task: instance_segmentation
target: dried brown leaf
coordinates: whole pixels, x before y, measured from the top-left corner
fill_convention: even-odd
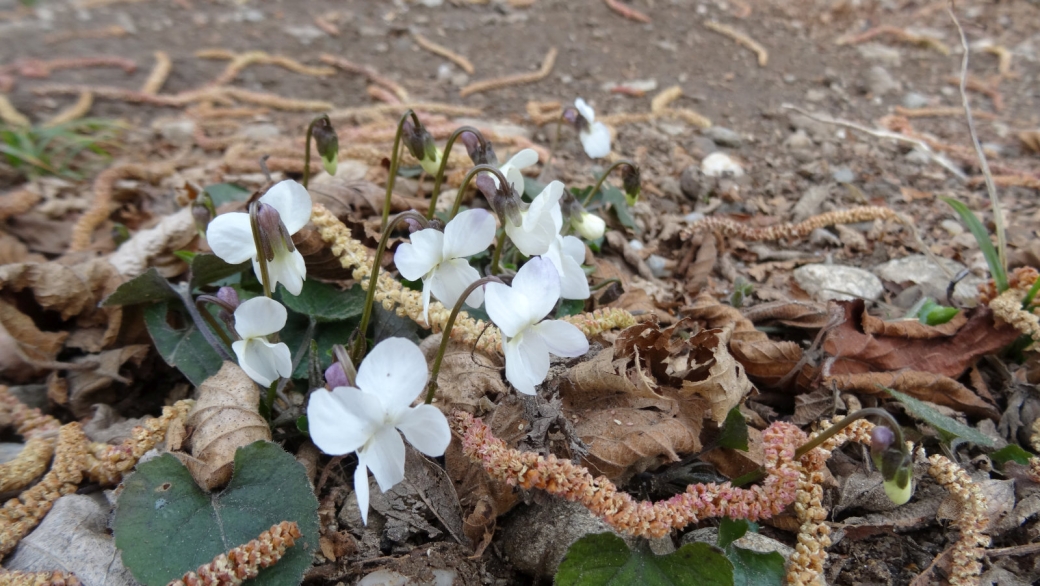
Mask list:
[[[230,481],[236,449],[259,440],[271,440],[270,427],[258,411],[260,396],[256,384],[233,362],[224,362],[220,371],[199,385],[199,398],[187,418],[186,425],[192,429],[190,438],[191,458],[182,458],[198,485],[206,490],[214,490]]]
[[[1031,131],[1023,131],[1018,134],[1019,139],[1028,149],[1034,153],[1040,154],[1040,131],[1035,130]]]
[[[630,398],[640,397],[658,400],[664,398],[653,390],[657,383],[636,368],[630,376],[627,366],[628,359],[614,360],[614,347],[607,347],[590,360],[574,365],[561,379],[561,392],[569,409],[592,408],[621,395],[627,403]]]
[[[709,451],[701,456],[701,459],[713,465],[718,472],[729,478],[735,478],[754,471],[765,464],[765,456],[761,431],[754,428],[748,427],[748,451],[737,450],[728,448],[720,448]]]
[[[705,377],[700,380],[684,380],[680,395],[685,396],[695,394],[709,399],[711,416],[717,425],[722,425],[729,411],[738,405],[751,390],[752,386],[745,373],[742,365],[734,359],[716,330],[708,330],[690,339],[691,344],[704,344],[711,349],[713,356]]]
[[[953,378],[959,377],[980,357],[1005,347],[1018,337],[1018,331],[1007,325],[997,325],[989,309],[983,306],[972,310],[965,323],[951,336],[921,339],[872,335],[862,331],[864,304],[862,300],[836,302],[844,309],[845,322],[829,331],[823,343],[824,350],[834,358],[829,371],[830,375],[860,374],[874,372],[909,370],[929,372]]]
[[[69,334],[65,332],[45,332],[40,330],[33,321],[14,306],[0,298],[0,369],[6,378],[16,381],[27,381],[39,374],[38,363],[53,361],[62,347]]]
[[[120,370],[125,364],[139,365],[147,356],[152,346],[139,344],[103,352],[98,355],[78,358],[74,361],[80,363],[88,361],[96,362],[99,368],[92,370],[70,371],[67,376],[68,386],[68,403],[74,415],[81,417],[90,416],[94,403],[111,403],[118,398],[114,389],[111,388],[114,380],[120,379],[125,385],[131,381],[127,378],[120,376]]]
[[[819,329],[824,327],[828,324],[830,317],[826,306],[812,301],[800,301],[784,300],[760,304],[743,310],[743,316],[747,319],[756,324],[774,321],[792,327],[810,329]]]
[[[734,357],[744,368],[748,377],[761,387],[775,387],[797,367],[803,356],[803,350],[799,344],[789,341],[777,341],[766,339],[757,341],[745,341],[731,340],[730,349]],[[810,364],[806,363],[801,368],[795,380],[799,389],[809,388],[815,370]]]
[[[968,320],[963,310],[948,322],[937,326],[933,326],[921,323],[917,318],[892,321],[886,321],[867,313],[863,314],[861,323],[864,333],[869,335],[915,339],[924,339],[946,337],[952,336],[966,324]]]
[[[502,379],[501,372],[502,364],[500,358],[475,350],[472,346],[452,341],[448,345],[442,360],[438,381],[437,398],[434,404],[448,415],[453,411],[461,409],[474,414],[481,406],[508,394],[508,388]],[[441,334],[435,334],[424,339],[421,345],[428,362],[432,362],[441,342]]]
[[[618,408],[586,412],[575,424],[576,431],[589,448],[589,453],[584,459],[586,465],[595,473],[618,479],[680,459],[678,454],[694,452],[700,449],[699,429],[691,429],[688,422],[684,422],[667,413],[651,409]]]
[[[824,379],[823,384],[836,386],[839,390],[855,392],[863,394],[887,396],[881,387],[890,387],[918,399],[949,407],[976,417],[987,417],[995,420],[999,418],[999,412],[992,406],[981,400],[976,394],[953,379],[933,373],[907,370],[899,372],[877,372],[833,375]]]
[[[809,393],[799,395],[795,397],[795,406],[794,415],[791,421],[797,425],[805,425],[817,421],[822,417],[833,413],[835,405],[835,397],[834,393],[826,389],[821,388]]]

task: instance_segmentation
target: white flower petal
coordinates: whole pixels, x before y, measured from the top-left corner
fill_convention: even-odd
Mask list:
[[[584,246],[578,238],[571,236],[558,238],[557,242],[550,248],[550,252],[557,252],[554,256],[550,257],[560,276],[560,297],[564,299],[587,299],[590,295],[590,291],[587,278],[581,267],[579,259],[584,259]]]
[[[379,398],[352,387],[338,387],[330,391],[323,389],[317,389],[310,395],[307,406],[308,428],[311,439],[317,447],[327,454],[337,456],[357,450],[367,442],[382,423],[386,414]]]
[[[585,253],[586,251],[584,243],[578,238],[573,236],[564,236],[562,239],[562,250],[563,254],[572,259],[580,265],[585,259]]]
[[[458,258],[442,262],[434,271],[429,281],[432,294],[448,308],[453,308],[467,287],[480,278],[479,272],[464,259]],[[479,307],[483,300],[483,291],[479,288],[470,293],[466,303],[473,307]]]
[[[505,163],[518,169],[522,169],[537,164],[539,159],[538,153],[534,149],[526,148],[519,151]]]
[[[519,336],[508,341],[505,345],[506,375],[507,380],[520,392],[531,395],[535,394],[535,386],[542,383],[548,374],[549,364],[549,352],[542,338],[528,330]]]
[[[572,218],[572,225],[577,233],[587,240],[596,240],[604,235],[606,226],[605,222],[602,218],[595,214],[584,212],[579,215]]]
[[[284,180],[273,186],[268,191],[259,201],[275,208],[278,212],[284,225],[290,234],[294,234],[309,222],[312,209],[312,200],[307,190],[300,184],[292,180]]]
[[[566,357],[575,357],[582,356],[588,352],[589,344],[584,334],[573,324],[559,320],[545,320],[531,327],[527,335],[536,335],[543,341],[548,351],[557,356]]]
[[[444,233],[433,229],[424,229],[411,234],[410,243],[402,243],[395,252],[394,261],[402,277],[412,281],[420,279],[431,271],[443,258],[442,253],[444,246]]]
[[[527,312],[525,316],[527,323],[534,323],[545,317],[552,309],[560,298],[560,280],[558,271],[550,260],[543,257],[537,257],[530,260],[519,269],[512,282],[512,289],[527,300]]]
[[[611,137],[609,129],[602,122],[596,122],[591,125],[590,129],[579,133],[579,138],[587,155],[593,159],[605,157],[611,152]]]
[[[506,178],[511,187],[517,194],[522,196],[525,189],[525,184],[523,175],[519,169],[506,163],[501,169],[502,173]],[[498,186],[497,176],[492,175],[496,181],[496,186]]]
[[[559,203],[564,187],[561,181],[553,181],[533,200],[528,210],[522,214],[523,219],[520,227],[507,222],[505,227],[507,234],[515,246],[524,254],[528,256],[533,256],[544,254],[562,227],[562,213]]]
[[[358,455],[359,461],[354,474],[354,489],[363,522],[367,526],[367,518],[369,507],[370,493],[367,467],[363,462],[360,452]]]
[[[262,386],[267,387],[280,376],[284,377],[291,374],[291,356],[287,345],[283,343],[273,344],[261,338],[251,338],[234,342],[231,346],[239,360],[239,365],[247,375]]]
[[[529,316],[528,301],[524,296],[509,286],[500,283],[490,282],[485,287],[485,309],[494,324],[508,337],[516,336],[533,321]]]
[[[445,227],[443,241],[443,259],[449,259],[472,256],[486,250],[494,240],[496,229],[496,222],[491,213],[483,209],[470,209],[457,214]]]
[[[400,434],[393,426],[384,426],[378,430],[365,446],[358,451],[359,457],[363,457],[366,465],[370,469],[382,492],[385,492],[404,479],[405,455],[405,446]]]
[[[431,405],[424,404],[408,410],[400,415],[396,427],[402,432],[409,443],[419,451],[431,457],[438,457],[443,455],[451,440],[451,433],[445,416],[439,409]]]
[[[240,304],[234,313],[235,323],[235,329],[239,336],[246,339],[264,336],[280,331],[285,325],[287,318],[287,312],[284,306],[278,302],[267,297],[255,297]]]
[[[575,100],[574,104],[580,115],[584,118],[591,124],[595,121],[595,111],[580,97]]]
[[[380,398],[388,412],[392,414],[408,407],[424,391],[428,377],[427,363],[423,354],[416,344],[404,338],[387,338],[376,345],[364,359],[358,369],[356,383],[359,388]]]
[[[294,296],[301,294],[303,283],[306,277],[306,266],[302,255],[298,249],[290,253],[285,249],[280,249],[276,254],[274,260],[268,262],[268,274],[272,291],[276,290],[278,283],[282,283],[286,290]],[[254,272],[258,279],[262,279],[260,268],[259,259],[253,258]]]
[[[256,249],[248,214],[236,212],[219,215],[213,219],[208,226],[206,236],[209,246],[218,257],[230,264],[238,264],[256,257]]]

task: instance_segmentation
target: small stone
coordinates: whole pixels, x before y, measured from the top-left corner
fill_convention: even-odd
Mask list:
[[[905,94],[902,101],[904,107],[910,109],[919,109],[928,106],[930,100],[922,94],[915,92],[910,92]]]
[[[699,166],[694,164],[686,167],[681,174],[679,184],[682,194],[688,198],[695,201],[702,197],[706,193],[706,189],[705,179],[701,172]]]
[[[857,46],[857,49],[861,56],[868,60],[878,61],[890,66],[899,66],[901,61],[901,54],[899,50],[895,48],[875,43],[870,43]]]
[[[797,77],[795,75],[788,73],[783,76],[783,81],[787,84],[793,84],[797,81]]]
[[[904,157],[907,162],[913,163],[919,165],[929,165],[932,161],[932,155],[931,155],[925,151],[918,148],[914,148],[909,152]]]
[[[656,79],[638,79],[640,80],[616,81],[608,81],[601,84],[601,90],[605,92],[610,92],[622,86],[627,89],[645,92],[654,92],[658,87],[658,83]]]
[[[852,183],[855,179],[855,173],[848,167],[843,166],[841,167],[837,167],[832,170],[832,176],[835,181],[839,183]]]
[[[883,294],[883,286],[880,279],[871,272],[854,267],[838,265],[818,264],[811,264],[800,267],[794,271],[793,276],[797,284],[807,293],[818,301],[824,302],[830,300],[852,300],[858,298],[874,301]]]
[[[192,144],[194,141],[194,134],[196,126],[195,122],[190,119],[179,118],[175,119],[157,120],[153,125],[153,127],[163,139],[171,143],[179,145]]]
[[[866,80],[866,85],[870,93],[876,96],[882,96],[892,92],[900,91],[902,87],[901,83],[895,80],[887,70],[883,67],[876,65],[869,69]]]
[[[269,123],[257,123],[253,124],[249,124],[243,127],[239,134],[243,138],[256,141],[262,141],[277,137],[281,134],[281,130],[277,125]]]
[[[644,244],[640,241],[636,239],[633,239],[628,242],[629,247],[635,251],[639,251],[644,248]]]
[[[809,148],[813,145],[813,141],[804,130],[799,129],[787,138],[784,143],[789,149],[796,150],[804,150]]]
[[[443,0],[418,0],[418,3],[424,6],[434,8],[439,7],[443,4]]]
[[[646,263],[655,277],[660,278],[670,277],[672,274],[671,270],[666,268],[667,260],[659,255],[652,254],[646,259]]]
[[[742,137],[736,132],[727,128],[716,126],[703,130],[702,134],[710,139],[716,144],[723,147],[734,148],[741,148],[743,141]]]
[[[705,177],[740,177],[744,175],[744,170],[740,165],[727,154],[721,152],[717,152],[709,155],[701,161],[701,171]]]
[[[682,218],[685,222],[692,223],[705,219],[706,215],[701,212],[692,212],[687,214]]]
[[[687,125],[681,122],[674,122],[661,120],[663,121],[658,121],[657,126],[661,131],[670,136],[680,136],[688,134],[689,130]]]
[[[817,88],[813,88],[806,91],[805,99],[810,102],[820,102],[826,99],[826,91],[822,89]]]
[[[287,26],[283,29],[287,34],[293,37],[303,45],[308,45],[317,39],[327,35],[320,29],[312,25],[298,25],[296,26]]]
[[[964,233],[964,228],[961,223],[955,220],[949,219],[941,221],[940,226],[951,236],[957,236]]]

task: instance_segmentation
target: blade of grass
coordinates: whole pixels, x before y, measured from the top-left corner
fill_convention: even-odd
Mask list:
[[[1007,275],[996,249],[990,239],[989,233],[975,214],[964,203],[949,197],[939,197],[956,211],[975,238],[986,260],[997,288],[998,293],[1002,293],[1008,289]]]

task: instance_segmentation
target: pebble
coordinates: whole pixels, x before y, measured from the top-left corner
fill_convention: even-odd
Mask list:
[[[826,97],[826,91],[822,89],[816,88],[811,88],[806,93],[805,99],[810,102],[818,102],[823,101]]]
[[[848,167],[843,166],[841,167],[837,167],[832,170],[832,176],[835,181],[839,183],[852,183],[855,179],[855,173]]]
[[[277,125],[269,123],[255,123],[244,126],[240,132],[240,136],[243,138],[256,141],[262,141],[277,137],[281,134],[281,130]]]
[[[739,133],[724,127],[716,126],[703,130],[702,134],[710,139],[716,144],[723,147],[734,148],[741,148],[743,140]]]
[[[665,258],[655,254],[651,254],[645,261],[654,276],[658,278],[663,278],[670,277],[672,273],[666,266],[667,261]]]
[[[930,101],[928,97],[916,92],[910,92],[905,94],[902,101],[903,107],[910,109],[919,109],[928,106]]]
[[[902,89],[901,83],[895,80],[885,68],[877,65],[870,68],[867,74],[866,85],[872,95],[876,96],[882,96]]]
[[[957,236],[964,233],[964,228],[961,223],[955,220],[949,219],[941,221],[940,226],[951,236]]]
[[[159,120],[153,123],[153,127],[164,140],[177,145],[190,144],[194,143],[194,133],[196,126],[194,120],[178,118],[178,119]]]
[[[857,50],[863,58],[881,62],[890,66],[899,66],[901,61],[901,54],[899,50],[895,48],[875,43],[868,43],[857,46]]]
[[[744,170],[740,165],[727,154],[721,152],[717,152],[709,155],[702,160],[701,167],[701,172],[708,177],[740,177],[744,175]]]
[[[932,163],[932,156],[928,153],[916,147],[905,155],[905,160],[908,162],[920,165],[926,165]]]
[[[880,279],[871,272],[854,267],[840,265],[820,264],[809,264],[795,269],[793,276],[797,284],[807,293],[818,301],[824,302],[830,300],[850,300],[858,298],[873,300],[879,299],[883,292],[883,286]]]
[[[810,148],[813,144],[812,140],[804,130],[799,129],[787,138],[784,143],[789,149],[796,150],[802,150]]]
[[[309,45],[315,40],[326,36],[325,32],[313,25],[295,25],[291,26],[287,26],[283,29],[287,34],[293,37],[299,42],[304,45]]]

